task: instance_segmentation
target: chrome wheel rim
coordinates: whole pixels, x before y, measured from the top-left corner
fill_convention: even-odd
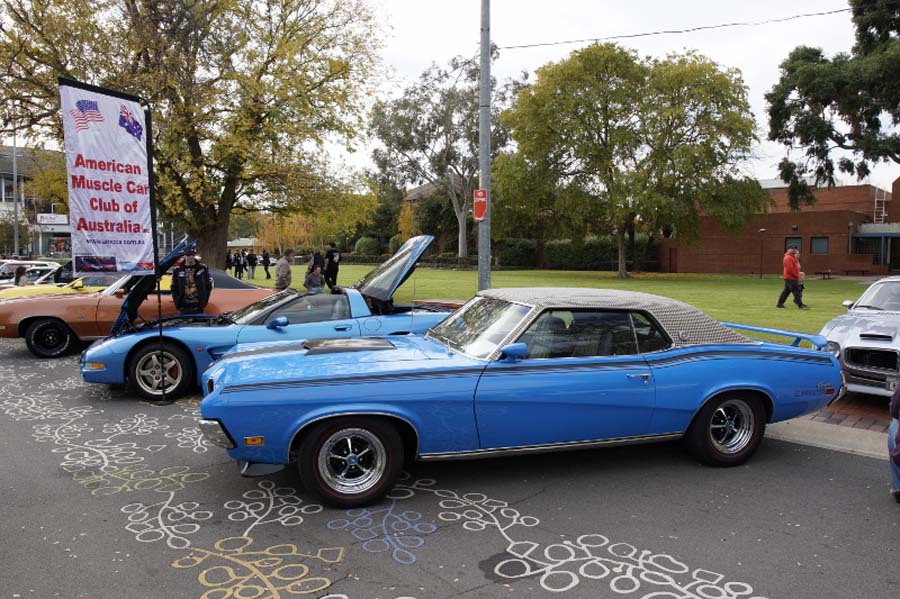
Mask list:
[[[371,489],[382,479],[386,465],[386,452],[384,446],[378,437],[366,429],[358,428],[347,428],[332,434],[323,444],[318,454],[318,470],[325,484],[331,489],[342,494],[351,495],[363,493]]]
[[[734,454],[738,453],[747,447],[752,439],[755,427],[754,413],[748,404],[740,400],[728,400],[719,406],[713,414],[709,426],[709,435],[712,442],[718,451],[725,454]]]
[[[168,352],[160,352],[156,351],[143,356],[139,361],[135,370],[135,379],[140,389],[145,393],[156,396],[162,395],[164,390],[170,390],[176,387],[181,383],[183,375],[183,368],[178,359]]]

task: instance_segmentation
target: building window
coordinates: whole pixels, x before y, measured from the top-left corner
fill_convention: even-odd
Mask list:
[[[785,240],[785,247],[784,245],[785,253],[791,246],[795,246],[802,252],[803,249],[802,244],[802,237],[786,237]]]
[[[828,254],[829,250],[829,237],[812,237],[810,244],[810,254]]]

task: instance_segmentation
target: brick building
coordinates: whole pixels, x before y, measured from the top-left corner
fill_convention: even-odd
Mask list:
[[[788,246],[797,245],[801,250],[801,265],[807,274],[829,271],[835,274],[884,274],[892,270],[900,270],[900,205],[892,209],[892,197],[900,192],[900,177],[889,192],[871,185],[840,186],[815,190],[816,203],[796,211],[790,211],[785,187],[764,183],[773,199],[773,205],[740,232],[724,231],[712,217],[701,217],[699,241],[687,244],[675,238],[662,240],[658,247],[661,271],[667,272],[721,273],[772,274],[781,271],[781,259]]]

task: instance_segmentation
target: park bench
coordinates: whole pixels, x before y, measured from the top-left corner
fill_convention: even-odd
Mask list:
[[[822,277],[822,279],[831,279],[831,270],[826,270],[828,271],[815,271],[815,273],[814,274],[823,276]]]
[[[857,273],[861,276],[866,276],[869,272],[870,271],[863,269],[847,269],[844,271],[848,276],[854,274],[852,273]]]

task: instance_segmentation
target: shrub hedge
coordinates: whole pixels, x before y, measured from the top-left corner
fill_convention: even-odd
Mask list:
[[[354,253],[368,255],[378,255],[382,253],[381,243],[377,239],[370,237],[363,237],[356,241],[354,248]]]

